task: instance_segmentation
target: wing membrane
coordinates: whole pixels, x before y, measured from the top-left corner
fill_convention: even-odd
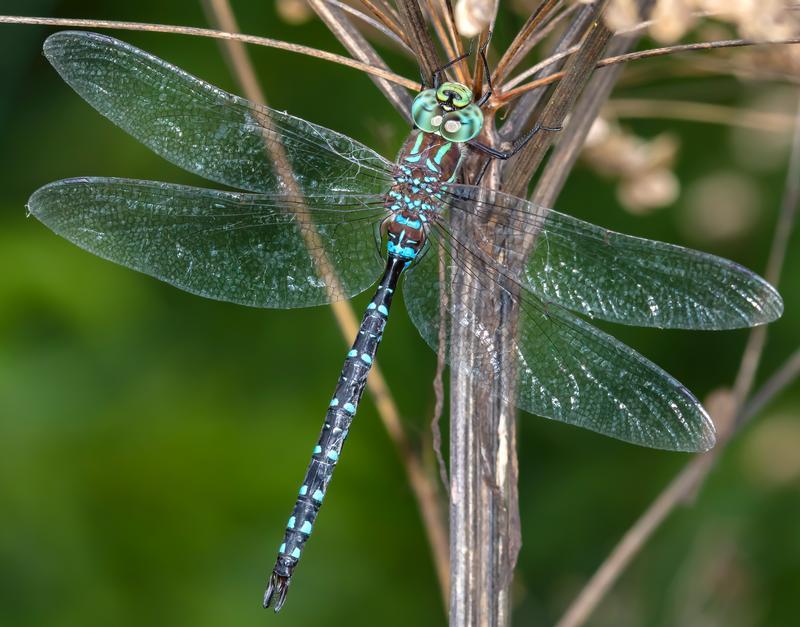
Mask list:
[[[436,351],[438,347],[440,322],[444,323],[450,365],[475,376],[479,382],[503,368],[509,368],[517,377],[516,405],[525,411],[589,429],[619,439],[648,447],[684,451],[705,451],[715,443],[713,425],[697,399],[674,378],[633,350],[556,305],[542,303],[496,267],[487,267],[458,243],[451,240],[448,244],[432,243],[424,257],[409,270],[404,287],[405,299],[411,317],[424,339]],[[492,325],[493,314],[509,306],[517,309],[516,324]],[[465,342],[473,345],[476,359],[468,362],[458,351]],[[434,240],[446,241],[445,235],[431,233]],[[453,285],[459,285],[459,299],[453,292]],[[440,250],[443,265],[440,273]]]
[[[212,181],[255,192],[298,191],[315,194],[337,192],[383,193],[390,184],[390,164],[371,149],[339,133],[227,93],[144,51],[108,36],[87,32],[64,31],[50,36],[44,44],[45,55],[68,84],[103,115],[161,156],[181,167]]]
[[[625,324],[654,327],[716,330],[748,327],[773,321],[782,315],[783,303],[777,291],[763,279],[749,270],[727,259],[674,245],[617,233],[503,193],[465,185],[451,185],[447,196],[455,228],[462,222],[460,236],[477,240],[476,244],[495,259],[502,259],[512,275],[538,297],[591,317]],[[489,239],[485,225],[490,221],[506,242],[497,245],[495,232]]]
[[[29,198],[29,211],[53,231],[94,254],[142,272],[204,297],[259,307],[288,308],[310,306],[350,297],[369,287],[381,273],[384,263],[379,254],[377,226],[386,214],[378,198],[344,193],[333,199],[225,192],[156,182],[106,178],[87,178],[57,181],[39,189]]]

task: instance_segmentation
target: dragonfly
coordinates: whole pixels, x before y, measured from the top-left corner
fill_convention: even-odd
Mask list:
[[[482,104],[466,85],[436,79],[415,97],[411,111],[415,126],[394,162],[340,133],[225,92],[148,53],[113,38],[95,33],[62,31],[47,38],[43,52],[62,78],[95,109],[166,160],[208,180],[240,191],[228,191],[133,179],[86,177],[61,180],[41,187],[29,198],[28,211],[56,233],[88,251],[201,296],[255,307],[295,309],[350,298],[379,282],[347,356],[284,535],[264,596],[264,606],[281,610],[294,571],[313,528],[359,404],[402,274],[405,305],[421,336],[435,350],[442,349],[450,366],[483,381],[502,368],[511,369],[516,380],[513,402],[525,411],[647,447],[688,452],[705,451],[714,445],[714,426],[699,401],[678,381],[632,349],[591,325],[586,318],[647,327],[720,330],[771,323],[782,315],[782,298],[766,280],[732,261],[687,248],[617,233],[499,191],[462,182],[461,167],[469,151],[489,148],[476,141],[483,125]],[[485,314],[511,305],[516,312],[516,323],[491,327]],[[458,337],[472,338],[473,353],[468,360],[458,348]],[[487,149],[490,157],[506,158],[514,154]],[[513,146],[517,149],[539,129],[535,128]]]

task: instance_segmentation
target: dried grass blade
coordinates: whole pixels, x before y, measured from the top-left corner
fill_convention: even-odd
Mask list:
[[[357,59],[374,67],[387,68],[386,64],[374,49],[352,24],[341,10],[332,5],[321,0],[307,0],[312,8],[347,50]],[[372,78],[373,82],[384,94],[400,115],[410,122],[411,99],[407,91],[396,85],[379,78]]]
[[[121,21],[61,18],[54,18],[0,15],[0,24],[24,24],[86,28],[98,28],[116,30],[125,30],[168,33],[235,41],[273,48],[313,57],[359,70],[387,81],[417,91],[421,88],[419,83],[396,74],[383,67],[375,66],[333,53],[305,46],[268,38],[203,28]]]

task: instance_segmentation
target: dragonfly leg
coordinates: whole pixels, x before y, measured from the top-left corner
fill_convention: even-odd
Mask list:
[[[563,127],[552,127],[544,126],[540,123],[536,123],[528,133],[514,141],[510,150],[505,151],[497,149],[474,140],[469,142],[468,145],[493,158],[497,159],[506,160],[512,157],[525,147],[539,131],[556,132],[561,131]]]
[[[492,32],[489,30],[485,43],[479,48],[479,56],[483,65],[487,83],[487,90],[476,103],[477,107],[482,107],[489,99],[493,92],[493,88],[491,76],[491,73],[486,55],[486,50],[491,40]]]

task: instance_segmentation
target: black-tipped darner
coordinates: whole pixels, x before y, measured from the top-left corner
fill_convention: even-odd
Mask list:
[[[281,545],[264,601],[279,609],[326,492],[379,345],[400,275],[406,271],[404,290],[409,315],[428,344],[437,349],[442,328],[447,342],[455,325],[475,336],[481,355],[468,368],[489,372],[498,367],[498,344],[511,347],[518,382],[516,404],[524,410],[649,447],[698,452],[714,445],[714,429],[701,405],[687,389],[654,364],[570,312],[623,324],[686,329],[729,329],[771,322],[782,314],[782,300],[762,278],[728,260],[672,245],[618,234],[503,193],[457,182],[460,161],[482,126],[481,103],[473,103],[471,91],[458,83],[440,83],[416,96],[412,112],[416,126],[394,163],[346,136],[224,92],[151,55],[112,38],[90,33],[62,32],[47,39],[44,53],[67,83],[101,113],[164,158],[206,179],[246,191],[230,192],[147,181],[107,178],[73,178],[45,185],[31,196],[28,210],[51,229],[89,251],[203,296],[256,307],[290,308],[317,305],[359,294],[384,272],[345,364]],[[501,297],[515,303],[520,317],[513,329],[488,331],[469,303],[498,303]],[[472,278],[461,298],[451,298],[452,283],[467,274]],[[447,354],[453,368],[467,368],[448,347]],[[385,257],[380,253],[381,225],[388,231]]]

